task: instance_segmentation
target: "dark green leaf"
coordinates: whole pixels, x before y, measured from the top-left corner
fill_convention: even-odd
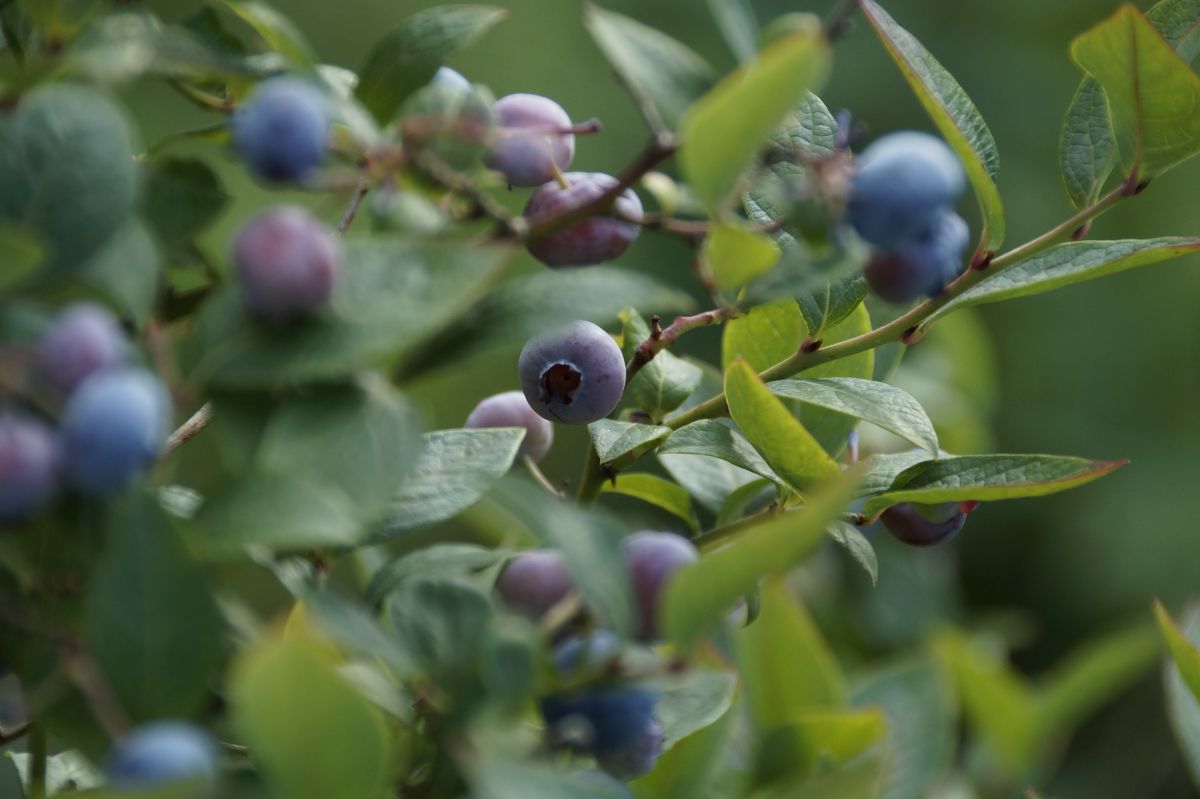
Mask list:
[[[879,568],[877,555],[873,546],[870,541],[856,525],[844,521],[836,520],[829,525],[828,532],[831,538],[839,544],[866,573],[870,579],[873,586],[877,584]]]
[[[160,254],[154,239],[145,224],[136,217],[131,217],[105,243],[72,273],[73,278],[100,292],[123,314],[129,316],[140,329],[150,319],[159,295],[160,273]]]
[[[807,327],[808,335],[815,339],[821,339],[825,329],[836,325],[848,317],[865,299],[867,292],[866,282],[860,275],[845,278],[830,282],[809,292],[802,292],[795,297]]]
[[[757,58],[732,73],[689,109],[680,126],[683,143],[679,155],[680,165],[692,189],[707,208],[714,211],[723,206],[742,172],[791,108],[805,96],[805,92],[822,81],[828,69],[829,48],[819,30],[798,30],[781,38],[762,51]]]
[[[183,247],[214,222],[230,199],[216,175],[208,165],[197,159],[168,157],[150,162],[146,167],[142,212],[162,243],[169,248]]]
[[[44,257],[44,249],[36,237],[16,226],[0,223],[0,261],[6,265],[0,276],[0,294],[23,284],[42,264]]]
[[[625,396],[632,398],[635,404],[655,419],[662,419],[667,413],[676,409],[696,390],[702,380],[702,373],[699,367],[674,355],[668,350],[663,350],[641,368],[627,386]],[[633,308],[622,310],[620,315],[623,325],[623,351],[627,361],[631,358],[638,347],[650,337],[650,329]]]
[[[588,431],[601,464],[622,464],[631,463],[643,454],[653,448],[671,434],[670,428],[659,426],[624,422],[608,419],[603,419],[588,425]]]
[[[86,632],[88,645],[121,707],[139,722],[166,717],[187,717],[196,711],[222,661],[222,621],[201,568],[192,561],[151,495],[136,495],[116,504],[106,526],[111,536],[112,546],[95,574],[86,599]]]
[[[436,545],[407,554],[389,563],[374,573],[365,593],[367,603],[372,606],[378,605],[393,590],[405,581],[418,577],[437,578],[464,577],[493,565],[507,554],[504,550],[490,549],[472,544],[447,543]]]
[[[506,16],[505,9],[491,6],[459,5],[442,5],[420,11],[406,18],[371,50],[361,71],[357,93],[360,100],[380,122],[388,122],[407,97],[430,80],[449,57],[482,35]]]
[[[717,420],[701,420],[674,431],[658,451],[658,455],[701,455],[726,461],[740,468],[783,485],[783,481],[742,435],[730,425]]]
[[[511,466],[524,435],[522,428],[498,428],[494,429],[444,430],[425,434],[420,452],[410,475],[393,498],[387,519],[374,536],[378,539],[392,538],[416,528],[448,519],[474,504]]]
[[[465,582],[456,580],[421,578],[403,583],[389,597],[385,607],[386,619],[400,645],[407,650],[424,675],[452,694],[460,694],[457,699],[464,700],[477,679],[480,648],[494,613],[487,595]]]
[[[312,67],[316,59],[314,52],[295,23],[273,7],[258,0],[224,0],[226,6],[247,23],[266,43],[272,50],[280,54],[295,66],[302,67]]]
[[[997,251],[1005,236],[1005,223],[1002,204],[996,183],[999,167],[999,157],[994,138],[976,107],[963,89],[919,41],[897,23],[873,0],[859,0],[863,12],[940,132],[962,160],[979,202],[984,224],[983,247],[988,250]]]
[[[658,456],[659,461],[675,481],[684,487],[696,501],[714,513],[719,512],[730,494],[745,485],[759,479],[756,474],[738,467],[727,461],[704,455],[664,454],[660,452]]]
[[[775,394],[827,409],[875,424],[925,449],[935,458],[938,453],[938,441],[932,422],[918,402],[905,391],[885,383],[856,378],[809,378],[797,380],[784,380],[768,383],[767,387]]]
[[[636,498],[667,511],[683,521],[692,532],[699,532],[690,498],[686,490],[679,485],[652,474],[644,473],[621,473],[614,482],[605,482],[602,491]]]
[[[710,12],[735,57],[740,61],[750,60],[757,52],[759,35],[758,24],[753,9],[747,0],[707,0]]]
[[[1100,478],[1125,465],[1127,461],[1093,461],[1074,457],[1043,455],[995,455],[952,457],[921,462],[900,473],[886,492],[869,500],[863,508],[863,514],[874,516],[892,505],[905,502],[928,504],[972,500],[987,501],[1048,495],[1080,486]]]
[[[858,421],[854,417],[806,403],[789,401],[790,408],[799,421],[827,451],[833,455],[839,454],[846,448],[848,434],[857,427]],[[802,374],[805,378],[854,379],[868,379],[873,377],[875,350],[868,350],[851,356],[834,360],[805,370]],[[828,346],[869,333],[872,328],[871,319],[865,304],[860,304],[838,323],[826,327],[819,338],[823,346]],[[806,338],[814,339],[809,333]]]

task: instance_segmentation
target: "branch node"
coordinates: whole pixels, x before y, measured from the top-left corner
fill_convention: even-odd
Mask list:
[[[1071,241],[1079,241],[1087,237],[1092,227],[1092,220],[1088,220],[1073,231],[1071,235]]]
[[[919,325],[914,325],[906,330],[901,337],[901,342],[907,346],[911,346],[921,341],[926,336],[926,331]]]
[[[810,337],[806,337],[800,346],[800,351],[806,353],[812,353],[817,351],[823,344],[823,340],[819,339],[813,339]]]
[[[995,251],[989,250],[982,253],[977,253],[972,260],[971,268],[980,271],[986,270],[991,264],[995,256]]]

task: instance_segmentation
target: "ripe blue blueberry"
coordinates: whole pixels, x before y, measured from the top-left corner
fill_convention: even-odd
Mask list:
[[[236,111],[231,122],[234,146],[251,169],[266,182],[279,183],[303,180],[320,164],[325,152],[330,124],[326,100],[315,86],[296,78],[279,77],[266,80],[256,88],[245,104]]]
[[[431,81],[431,85],[446,87],[467,91],[471,90],[471,84],[466,77],[454,69],[442,65],[437,71]]]
[[[327,305],[342,269],[342,257],[339,243],[334,232],[306,211],[293,206],[283,206],[268,211],[250,221],[239,233],[234,245],[233,258],[237,276],[241,283],[247,307],[262,318],[274,323],[283,323],[312,314]]]
[[[864,240],[878,247],[889,248],[908,243],[920,236],[938,211],[953,204],[965,190],[965,172],[953,151],[940,139],[921,132],[899,132],[882,137],[865,149],[858,158],[856,171],[852,179],[845,217]]]
[[[540,549],[521,553],[510,560],[501,572],[495,584],[495,590],[502,603],[510,609],[533,620],[540,619],[543,615],[567,596],[574,586],[562,556],[554,550]]]
[[[104,307],[90,303],[78,303],[70,306],[60,312],[38,344],[37,361],[40,372],[52,386],[64,395],[68,394],[91,374],[120,364],[128,355],[129,345],[116,317]]]
[[[518,361],[520,382],[525,396],[531,407],[543,418],[567,424],[587,424],[605,417],[614,410],[620,401],[625,382],[625,365],[622,352],[613,339],[601,328],[591,322],[577,321],[566,326],[537,336],[526,343]]]
[[[598,670],[614,661],[620,653],[620,640],[611,630],[597,629],[585,634],[572,635],[556,647],[553,654],[554,663],[559,672],[567,674],[579,669]]]
[[[550,739],[555,743],[602,757],[619,753],[638,743],[654,722],[653,712],[658,697],[653,692],[637,687],[608,687],[590,689],[580,693],[545,696],[541,702],[542,713],[547,725]]]
[[[510,186],[529,187],[541,185],[555,179],[556,175],[569,167],[575,153],[575,135],[571,132],[572,123],[570,117],[560,105],[546,97],[530,94],[513,94],[501,98],[494,103],[493,112],[498,129],[487,163],[492,168],[502,173]]]
[[[970,502],[962,503],[951,502],[934,505],[926,505],[905,503],[892,506],[882,513],[880,520],[886,529],[902,542],[917,546],[930,546],[951,539],[963,526],[967,516],[975,507],[977,503]]]
[[[119,742],[107,759],[104,770],[113,786],[124,791],[162,787],[175,783],[192,782],[199,789],[212,789],[218,778],[218,753],[215,741],[207,732],[191,724],[175,721],[161,721],[139,727]]]
[[[644,641],[656,640],[659,636],[659,613],[666,586],[673,575],[680,569],[698,560],[698,551],[690,541],[673,533],[642,531],[629,536],[622,541],[622,549],[636,600],[638,619],[637,636]]]
[[[874,253],[864,272],[868,284],[873,292],[889,302],[898,303],[908,302],[922,296],[936,296],[958,275],[963,265],[963,256],[969,242],[969,229],[964,219],[952,211],[945,209],[936,215],[927,229],[914,241],[889,251],[878,251]]]
[[[530,253],[544,264],[553,267],[593,265],[617,258],[624,253],[640,233],[640,226],[623,218],[641,218],[643,211],[641,201],[632,190],[627,189],[618,196],[613,206],[615,211],[593,216],[530,241],[527,246]],[[601,173],[570,172],[563,176],[569,184],[566,188],[555,181],[544,184],[531,196],[523,214],[532,224],[573,210],[599,197],[618,183],[614,177]]]
[[[29,416],[14,412],[0,412],[0,524],[25,520],[34,514],[49,502],[56,490],[59,480],[60,452],[57,437],[48,426]]]
[[[663,726],[656,721],[652,721],[635,741],[624,747],[613,751],[602,753],[598,758],[598,765],[607,772],[623,780],[632,780],[650,772],[663,751],[664,733]]]
[[[82,383],[66,404],[62,422],[63,458],[67,482],[84,493],[102,495],[113,493],[128,484],[136,474],[150,465],[158,455],[166,438],[170,421],[170,403],[164,387],[154,375],[140,368],[121,368],[95,374]]]
[[[521,391],[508,391],[482,399],[467,417],[465,428],[522,427],[527,430],[518,454],[531,458],[535,463],[543,458],[553,443],[553,427],[551,423],[534,412]]]

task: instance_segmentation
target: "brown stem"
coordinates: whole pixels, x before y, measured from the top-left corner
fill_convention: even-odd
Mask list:
[[[196,435],[210,423],[212,418],[212,408],[211,403],[205,403],[168,438],[163,450],[163,455],[169,454]]]
[[[347,206],[336,228],[338,233],[344,235],[351,225],[363,201],[371,188],[371,183],[366,176],[360,178]]]
[[[853,16],[859,6],[857,0],[841,0],[829,14],[823,24],[823,29],[826,39],[830,42],[834,42],[846,34],[850,29]]]
[[[416,156],[417,166],[439,184],[465,196],[473,202],[480,212],[498,223],[502,237],[520,239],[526,235],[527,227],[524,219],[515,216],[486,192],[470,177],[455,170],[438,157],[427,151],[423,151]]]
[[[650,336],[638,346],[626,367],[626,386],[630,382],[640,369],[653,360],[658,353],[674,344],[680,336],[692,329],[721,323],[736,316],[736,309],[724,307],[689,316],[677,316],[667,328],[660,328],[659,317],[655,316],[652,321],[653,328]]]
[[[98,721],[112,740],[120,740],[132,726],[129,717],[119,703],[109,683],[92,658],[80,647],[72,643],[67,646],[64,662],[67,675],[79,690]]]

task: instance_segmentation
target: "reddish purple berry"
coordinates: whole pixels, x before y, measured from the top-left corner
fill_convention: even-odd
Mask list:
[[[698,560],[699,554],[694,545],[686,539],[673,533],[642,531],[629,536],[622,541],[624,555],[636,599],[638,619],[637,636],[644,641],[656,640],[659,636],[659,613],[666,586],[674,573]]]
[[[922,296],[937,296],[959,273],[963,265],[963,256],[969,241],[969,228],[961,216],[947,209],[937,214],[926,230],[913,242],[888,251],[876,251],[864,271],[867,283],[875,294],[890,302],[897,303],[908,302]]]
[[[628,188],[618,196],[611,211],[590,217],[567,227],[528,242],[529,253],[545,264],[552,267],[593,265],[614,259],[624,253],[640,233],[640,225],[620,217],[641,218],[643,210],[641,200]],[[568,212],[598,197],[619,183],[614,177],[601,173],[571,172],[564,176],[570,186],[564,187],[556,182],[546,183],[532,195],[524,211],[526,218],[532,223]]]
[[[978,503],[970,502],[961,503],[951,502],[932,505],[903,503],[890,507],[882,513],[880,520],[886,529],[902,542],[916,546],[931,546],[950,539],[963,527],[968,515]]]
[[[492,109],[498,128],[495,141],[487,161],[490,167],[502,173],[510,186],[529,187],[541,185],[555,179],[556,174],[566,170],[573,159],[575,148],[575,136],[570,131],[572,124],[570,117],[560,105],[546,97],[530,94],[513,94],[498,99]]]
[[[14,412],[0,412],[0,524],[25,520],[45,506],[56,492],[59,482],[60,452],[58,438],[48,426],[30,416]]]
[[[625,364],[622,352],[613,339],[601,328],[591,322],[577,321],[565,327],[539,335],[526,343],[518,361],[520,382],[526,399],[535,412],[543,418],[567,424],[587,424],[607,416],[619,405],[625,382]]]
[[[297,207],[283,206],[268,211],[250,221],[236,237],[233,258],[238,278],[241,282],[247,306],[252,312],[269,321],[279,323],[310,315],[327,306],[342,268],[341,250],[334,232],[306,211]]]
[[[521,553],[508,562],[496,581],[495,590],[502,602],[510,609],[533,620],[539,619],[573,590],[574,585],[561,555],[554,550],[540,549]]]
[[[60,312],[39,343],[37,357],[40,371],[51,385],[63,394],[69,394],[87,377],[93,373],[119,365],[128,356],[129,344],[116,317],[104,307],[89,303],[79,303],[68,307]]]
[[[529,457],[536,462],[543,458],[553,444],[553,427],[551,423],[534,412],[521,391],[508,391],[482,399],[467,417],[465,428],[524,427],[526,432],[519,451],[520,455]]]

